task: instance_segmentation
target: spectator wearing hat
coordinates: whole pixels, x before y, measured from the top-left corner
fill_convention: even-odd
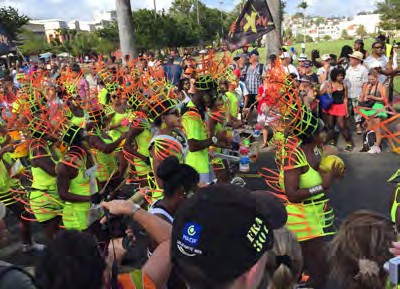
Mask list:
[[[367,58],[369,55],[368,50],[367,52],[364,48],[364,43],[362,39],[357,39],[354,43],[354,51],[357,51],[362,53],[363,55],[363,60]]]
[[[280,57],[282,66],[287,75],[293,74],[296,75],[296,79],[299,79],[299,73],[295,66],[292,64],[291,63],[291,56],[289,52],[283,52]]]
[[[273,241],[274,230],[281,228],[286,223],[287,215],[284,205],[272,194],[251,192],[233,185],[216,185],[201,189],[191,198],[186,201],[175,216],[171,240],[171,259],[173,264],[187,284],[191,289],[210,288],[238,288],[245,289],[258,288],[265,271],[268,252],[273,246]]]
[[[371,55],[365,59],[364,64],[367,68],[369,72],[372,69],[376,71],[379,75],[378,79],[380,83],[384,84],[389,76],[392,74],[392,66],[388,59],[384,53],[385,43],[378,41],[377,41],[373,43],[372,48],[373,50]]]
[[[362,135],[362,129],[361,125],[362,117],[353,110],[359,105],[359,100],[362,95],[363,87],[368,81],[368,71],[366,67],[362,64],[363,58],[363,54],[358,51],[354,51],[353,53],[348,55],[350,65],[346,72],[346,76],[345,80],[348,87],[348,96],[349,100],[348,102],[349,106],[348,111],[354,115],[354,119],[356,124],[356,128],[357,134]]]
[[[321,56],[322,62],[322,67],[320,67],[317,71],[317,75],[319,79],[319,82],[322,86],[326,81],[330,81],[331,80],[330,75],[333,68],[331,65],[331,57],[329,54],[325,54]]]
[[[313,64],[311,60],[307,60],[302,63],[303,68],[303,72],[304,72],[303,76],[305,76],[309,77],[313,85],[317,85],[319,82],[318,76],[317,75],[313,70]]]
[[[247,68],[246,73],[246,79],[245,83],[249,93],[244,102],[244,107],[247,111],[250,117],[254,107],[254,106],[258,92],[258,88],[262,82],[262,77],[264,70],[264,65],[259,62],[259,54],[257,50],[250,51],[250,63]]]

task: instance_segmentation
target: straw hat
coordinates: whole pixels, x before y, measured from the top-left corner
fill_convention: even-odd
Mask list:
[[[362,53],[358,51],[354,51],[353,53],[348,55],[349,57],[354,58],[358,60],[363,61],[363,53]]]

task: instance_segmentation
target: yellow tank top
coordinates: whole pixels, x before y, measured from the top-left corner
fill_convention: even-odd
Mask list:
[[[31,170],[33,179],[32,184],[32,188],[35,189],[47,191],[56,191],[56,186],[57,180],[56,176],[52,176],[45,171],[41,168],[32,166]],[[49,148],[45,141],[41,140],[31,142],[29,150],[29,156],[30,160],[37,159],[43,157],[49,157],[55,162],[53,159]],[[33,150],[39,147],[43,148],[47,152],[42,155],[38,156],[33,156]]]

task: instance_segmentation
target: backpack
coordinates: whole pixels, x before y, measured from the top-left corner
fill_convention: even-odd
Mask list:
[[[16,271],[20,272],[25,275],[31,280],[33,285],[36,286],[35,280],[33,276],[25,270],[22,268],[17,266],[4,264],[6,265],[0,265],[0,282],[7,274],[8,273],[12,271]],[[7,289],[9,288],[4,288]]]

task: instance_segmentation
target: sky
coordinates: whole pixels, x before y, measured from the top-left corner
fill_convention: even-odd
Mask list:
[[[0,0],[0,6],[12,6],[16,8],[33,19],[48,19],[77,20],[92,20],[93,11],[100,10],[114,10],[115,0]],[[308,15],[317,16],[351,16],[366,10],[373,10],[377,0],[307,0],[310,5],[306,13]],[[227,11],[231,10],[240,0],[224,0],[222,5],[220,4],[221,0],[200,0],[210,7],[222,8]],[[153,9],[153,0],[131,0],[133,9],[148,8]],[[297,12],[296,7],[302,0],[286,0],[287,4],[286,13],[293,14]],[[172,0],[156,0],[157,10],[166,9],[171,5]]]

